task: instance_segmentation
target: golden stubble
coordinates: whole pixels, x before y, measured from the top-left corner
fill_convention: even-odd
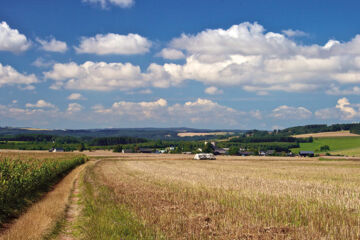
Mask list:
[[[103,183],[113,189],[120,203],[125,204],[149,225],[166,234],[169,239],[308,239],[354,239],[359,237],[359,195],[360,177],[358,173],[360,162],[326,162],[315,160],[304,160],[294,158],[290,161],[271,158],[275,161],[261,158],[250,160],[239,160],[239,158],[210,161],[176,160],[148,159],[144,161],[139,157],[137,162],[135,158],[128,161],[109,160],[101,162],[95,170]]]

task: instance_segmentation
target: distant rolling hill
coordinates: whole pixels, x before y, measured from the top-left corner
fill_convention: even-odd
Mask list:
[[[0,136],[5,136],[23,134],[42,134],[62,136],[87,137],[108,137],[119,136],[138,137],[150,139],[169,140],[176,140],[199,139],[208,139],[216,135],[220,132],[228,132],[232,134],[237,134],[247,132],[244,130],[221,130],[197,129],[181,127],[179,128],[121,128],[99,129],[53,129],[55,130],[47,129],[25,128],[4,127],[0,127]],[[191,136],[181,137],[178,134],[180,133],[192,133],[192,138]],[[206,132],[206,135],[202,134]],[[198,135],[195,133],[199,133]],[[214,133],[213,135],[210,133]]]

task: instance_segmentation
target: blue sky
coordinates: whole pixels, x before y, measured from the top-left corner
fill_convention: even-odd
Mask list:
[[[0,126],[21,126],[45,128],[161,127],[171,127],[182,126],[204,128],[272,129],[314,123],[359,122],[360,116],[360,31],[357,23],[360,19],[356,9],[360,8],[358,1],[277,1],[261,0],[247,1],[217,0],[179,1],[157,0],[88,0],[18,1],[2,0],[0,4]]]

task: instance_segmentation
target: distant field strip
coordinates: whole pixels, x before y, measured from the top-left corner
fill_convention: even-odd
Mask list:
[[[21,128],[19,129],[34,131],[52,131],[50,129],[46,129],[34,128]]]
[[[234,133],[232,132],[209,132],[205,133],[193,132],[184,132],[176,134],[180,137],[186,137],[201,136],[218,135],[230,135]]]
[[[310,137],[319,138],[336,137],[359,137],[360,135],[356,134],[350,133],[350,131],[337,131],[335,132],[327,132],[315,133],[303,134],[297,135],[293,135],[293,137],[300,138],[306,138]]]
[[[138,229],[149,234],[147,238],[137,237],[141,239],[211,239],[340,239],[358,239],[360,235],[360,201],[359,197],[360,187],[360,162],[295,160],[291,161],[264,161],[260,160],[246,161],[218,161],[168,160],[144,161],[127,161],[105,160],[100,162],[92,171],[99,185],[111,189],[115,202],[129,213],[137,224],[142,223],[143,228],[136,224]],[[97,228],[95,220],[92,228]],[[126,239],[126,232],[121,236]]]

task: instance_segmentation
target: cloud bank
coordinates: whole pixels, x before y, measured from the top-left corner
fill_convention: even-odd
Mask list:
[[[250,23],[246,22],[238,25],[234,25],[228,29],[209,29],[193,35],[183,34],[179,37],[172,40],[169,45],[173,49],[186,52],[186,63],[181,65],[169,63],[162,66],[162,70],[171,78],[185,80],[195,80],[208,85],[219,86],[238,86],[247,91],[255,92],[282,91],[290,92],[317,91],[327,90],[330,85],[337,87],[346,84],[358,84],[360,80],[360,34],[356,36],[348,42],[341,43],[335,40],[330,40],[323,46],[315,44],[311,45],[300,45],[288,37],[304,35],[301,31],[286,30],[282,33],[266,32],[263,26],[257,23]]]
[[[219,120],[229,125],[233,125],[240,124],[240,122],[245,120],[247,114],[219,104],[210,100],[200,98],[195,101],[189,101],[182,104],[177,103],[170,106],[165,99],[161,98],[153,102],[125,102],[127,101],[116,102],[109,108],[105,108],[101,105],[97,105],[93,107],[93,111],[102,116],[107,115],[106,120],[111,120],[111,118],[122,119],[126,119],[130,118],[136,121],[142,121],[147,120],[154,121],[158,121],[166,123],[171,122],[175,124],[181,124],[185,123],[194,124],[201,124],[205,123],[210,124],[216,124]]]
[[[171,61],[164,64],[151,63],[146,70],[142,71],[139,66],[128,63],[115,63],[93,62],[89,61],[81,65],[74,63],[55,65],[53,70],[45,74],[47,78],[56,80],[58,85],[62,85],[70,89],[82,89],[103,90],[130,89],[142,87],[156,87],[165,88],[179,85],[186,81],[197,81],[213,88],[206,90],[209,95],[214,88],[235,87],[261,95],[265,95],[272,91],[299,92],[324,92],[328,94],[337,95],[341,93],[357,94],[357,86],[360,82],[360,34],[347,42],[341,43],[335,40],[330,40],[324,45],[301,45],[295,42],[291,37],[303,35],[300,30],[284,30],[283,33],[266,32],[263,26],[257,23],[245,23],[234,25],[227,29],[208,29],[193,35],[185,34],[171,40],[166,48],[162,49],[157,55]],[[99,34],[94,37],[82,38],[80,45],[74,49],[79,53],[90,53],[99,55],[116,54],[128,55],[133,54],[143,54],[149,52],[152,42],[137,34],[122,35],[110,33],[105,35]],[[185,58],[185,64],[170,63],[175,60]],[[343,85],[348,86],[351,90],[340,90]],[[128,84],[125,83],[125,78],[129,79]],[[65,75],[70,72],[74,74]]]

